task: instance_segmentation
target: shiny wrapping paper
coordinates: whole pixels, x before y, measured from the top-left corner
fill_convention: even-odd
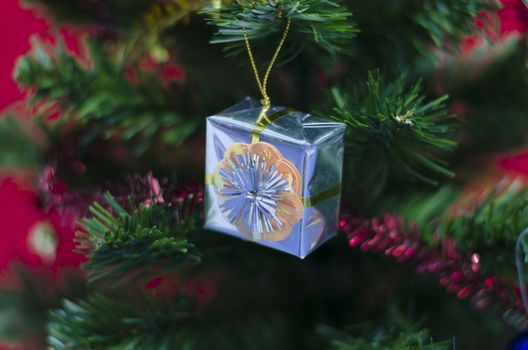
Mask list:
[[[257,100],[246,98],[242,103],[207,119],[206,174],[206,228],[238,237],[303,258],[337,232],[344,148],[343,141],[345,125],[289,109],[273,106],[265,111]]]

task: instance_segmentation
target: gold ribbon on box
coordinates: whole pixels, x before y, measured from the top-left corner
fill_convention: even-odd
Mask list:
[[[295,112],[295,110],[288,108],[278,111],[266,116],[267,108],[263,107],[261,114],[256,123],[256,125],[251,134],[251,144],[256,143],[260,141],[260,138],[265,128],[273,123],[277,120],[291,113]]]

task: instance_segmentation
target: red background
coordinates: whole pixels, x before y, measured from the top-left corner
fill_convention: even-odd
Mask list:
[[[43,222],[58,223],[58,218],[53,215],[46,215],[38,208],[36,194],[9,178],[0,181],[0,270],[4,269],[11,261],[16,260],[32,266],[46,264],[54,266],[77,265],[80,257],[72,253],[73,244],[71,233],[55,225],[59,239],[59,253],[54,263],[44,262],[39,256],[28,249],[27,238],[28,233],[36,223]],[[0,62],[0,111],[6,111],[7,107],[15,105],[23,98],[23,94],[12,79],[12,74],[17,57],[27,52],[30,48],[30,36],[35,35],[45,38],[51,38],[53,30],[47,21],[33,11],[22,8],[17,0],[2,0],[0,12]],[[64,33],[64,29],[59,31]]]

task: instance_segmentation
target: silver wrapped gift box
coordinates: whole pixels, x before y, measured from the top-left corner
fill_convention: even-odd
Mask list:
[[[303,258],[337,233],[342,175],[345,125],[282,107],[263,108],[258,100],[246,98],[243,102],[207,119],[206,156],[206,228],[255,242]]]

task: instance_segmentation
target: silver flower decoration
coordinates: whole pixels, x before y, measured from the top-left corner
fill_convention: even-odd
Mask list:
[[[249,238],[256,240],[282,241],[290,235],[294,224],[302,218],[304,207],[300,197],[301,182],[300,174],[293,164],[282,157],[281,153],[273,146],[267,143],[260,142],[251,145],[243,144],[233,144],[227,149],[223,160],[216,165],[213,177],[213,181],[219,200],[219,207],[224,217]]]

